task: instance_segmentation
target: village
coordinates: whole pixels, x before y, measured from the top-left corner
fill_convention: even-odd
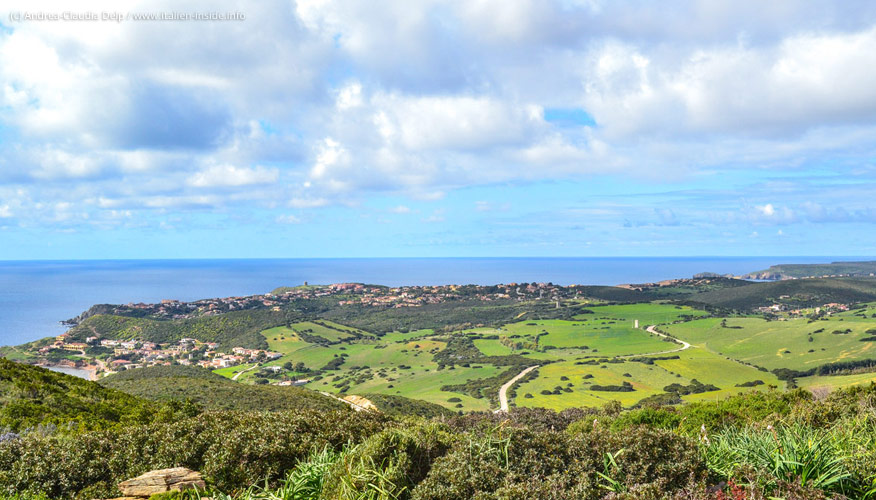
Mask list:
[[[56,337],[54,342],[39,349],[39,354],[48,355],[54,351],[77,355],[87,358],[93,358],[97,371],[105,375],[123,370],[152,366],[177,364],[182,365],[196,365],[212,370],[247,363],[272,361],[280,358],[283,354],[265,350],[236,347],[232,348],[230,353],[218,351],[219,344],[199,341],[191,338],[184,338],[174,343],[162,344],[134,339],[130,340],[102,339],[96,336],[88,337],[85,342],[71,342],[69,333],[65,333]]]
[[[788,305],[783,303],[776,303],[771,305],[758,307],[756,311],[763,314],[777,316],[780,321],[793,318],[830,316],[835,313],[842,312],[850,311],[850,304],[838,303],[828,303],[812,308],[792,308]],[[784,295],[779,297],[779,300],[790,299],[790,296]]]
[[[256,295],[206,299],[190,302],[168,299],[155,303],[130,303],[122,305],[110,306],[110,310],[102,313],[144,316],[160,319],[186,319],[223,314],[229,312],[256,309],[269,309],[280,311],[283,307],[297,300],[308,300],[338,296],[338,305],[360,305],[378,307],[414,307],[454,300],[476,300],[485,301],[508,300],[524,300],[536,298],[576,298],[579,294],[576,285],[566,287],[547,283],[510,283],[491,286],[469,285],[407,286],[393,288],[355,283],[344,283],[321,286],[308,286],[305,282],[304,286],[279,289],[273,293]],[[69,325],[76,325],[82,317],[64,322]]]

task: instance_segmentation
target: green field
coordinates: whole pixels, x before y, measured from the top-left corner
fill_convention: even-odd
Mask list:
[[[876,305],[868,304],[820,320],[796,319],[768,321],[759,317],[712,317],[705,311],[669,303],[656,302],[618,305],[586,305],[587,311],[567,319],[528,319],[526,314],[508,324],[443,333],[427,329],[378,335],[335,322],[314,320],[263,330],[269,349],[284,355],[240,375],[239,382],[252,383],[265,376],[264,367],[285,366],[271,381],[284,377],[308,378],[307,389],[340,394],[382,394],[403,396],[435,403],[454,410],[470,411],[495,409],[495,393],[473,397],[472,393],[442,390],[443,386],[462,386],[538,364],[537,378],[518,384],[513,404],[523,407],[543,407],[557,410],[585,406],[600,406],[614,400],[629,408],[648,397],[664,395],[671,384],[694,387],[694,380],[710,386],[708,391],[681,395],[683,401],[717,400],[743,392],[786,387],[770,370],[785,368],[802,370],[837,361],[876,358],[876,342],[861,341],[876,325]],[[448,348],[448,339],[468,335],[478,356],[515,359],[516,367],[498,366],[490,362],[439,364],[434,357]],[[876,379],[871,373],[851,375],[800,378],[799,385],[806,387],[839,387]],[[650,325],[658,325],[660,330],[692,344],[689,349],[644,330]],[[633,391],[591,390],[592,386],[621,386],[628,381]],[[229,378],[252,364],[215,371]],[[655,358],[650,364],[627,358],[644,356]],[[301,364],[305,367],[300,374],[287,368]],[[497,393],[501,381],[495,381],[489,390]]]
[[[799,386],[812,390],[819,388],[833,389],[876,382],[876,373],[861,373],[849,375],[827,376],[815,376],[799,378],[797,382]]]
[[[768,321],[758,318],[726,318],[726,327],[721,326],[722,320],[715,318],[704,319],[665,327],[667,332],[696,346],[700,346],[726,356],[770,369],[783,368],[806,369],[832,362],[876,358],[876,342],[864,342],[859,339],[870,336],[866,331],[876,327],[876,320],[854,321],[841,317],[837,317],[811,323],[804,319],[795,319],[784,321]]]

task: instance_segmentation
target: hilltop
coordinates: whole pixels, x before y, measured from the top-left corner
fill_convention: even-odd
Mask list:
[[[203,368],[192,366],[178,366],[156,366],[124,371],[108,376],[100,381],[100,385],[142,398],[155,401],[191,401],[207,411],[226,410],[275,411],[308,408],[318,410],[345,409],[345,404],[317,393],[296,387],[282,387],[266,385],[245,385],[237,383]]]
[[[857,262],[850,261],[846,262],[833,262],[829,264],[786,264],[774,265],[765,270],[751,272],[740,277],[743,279],[766,280],[782,280],[808,278],[835,277],[859,277],[876,276],[876,261],[863,261]]]
[[[743,285],[702,292],[690,295],[688,300],[728,309],[747,311],[779,304],[793,309],[819,306],[823,304],[834,303],[849,304],[876,300],[876,278],[813,278],[806,279],[753,283],[747,282]]]
[[[169,416],[172,411],[157,404],[121,391],[104,387],[96,383],[34,366],[27,365],[0,358],[0,431],[6,429],[15,432],[34,427],[55,425],[83,429],[101,429],[121,425],[148,423],[162,416]]]

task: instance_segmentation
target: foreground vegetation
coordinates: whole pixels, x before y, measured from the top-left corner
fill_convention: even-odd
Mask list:
[[[184,466],[204,472],[211,491],[189,494],[224,499],[566,499],[765,499],[876,498],[876,301],[876,280],[863,278],[751,283],[718,278],[620,287],[570,287],[562,300],[479,300],[477,287],[465,287],[453,301],[399,308],[339,304],[337,297],[290,300],[282,306],[176,319],[129,314],[109,306],[89,310],[71,332],[75,341],[89,335],[165,342],[189,336],[227,348],[256,347],[278,353],[279,359],[251,358],[245,364],[214,370],[179,364],[207,360],[206,349],[172,358],[169,365],[120,371],[94,383],[0,358],[0,500],[110,498],[118,482],[159,467]],[[48,340],[0,351],[19,361],[33,361]],[[500,388],[524,370],[538,366],[508,388],[511,412],[495,414]],[[363,397],[380,411],[354,413],[340,397]]]
[[[428,418],[335,410],[208,412],[179,420],[77,432],[24,432],[0,437],[0,490],[9,498],[110,498],[118,482],[153,469],[183,466],[204,472],[211,490],[200,494],[222,499],[465,499],[478,498],[659,499],[783,498],[787,499],[874,498],[876,486],[876,384],[838,391],[817,401],[808,391],[748,393],[717,402],[692,403],[681,407],[647,407],[623,412],[616,403],[600,409],[576,409],[559,412],[541,409],[516,409],[507,414],[479,413]]]

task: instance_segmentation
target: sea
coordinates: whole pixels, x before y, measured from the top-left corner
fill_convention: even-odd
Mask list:
[[[515,282],[550,282],[563,285],[576,284],[608,285],[649,282],[673,278],[684,278],[702,272],[742,274],[763,269],[775,264],[832,262],[838,260],[870,260],[870,257],[588,257],[584,258],[396,258],[306,259],[157,260],[4,261],[0,261],[0,345],[16,345],[65,332],[60,322],[75,317],[92,305],[100,303],[119,304],[159,301],[163,299],[192,300],[266,293],[280,286],[353,282],[388,285],[491,284]]]

